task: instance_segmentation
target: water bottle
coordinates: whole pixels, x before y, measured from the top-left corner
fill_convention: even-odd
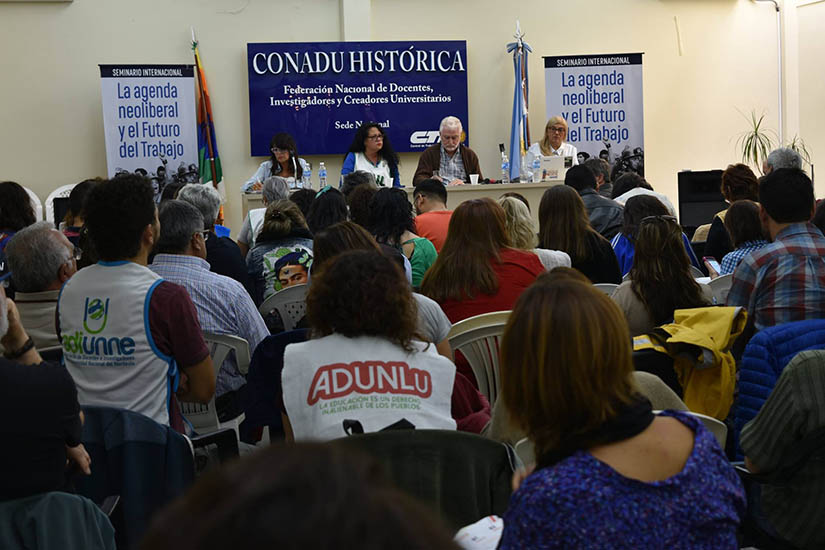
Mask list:
[[[506,153],[502,153],[502,160],[501,164],[502,178],[501,183],[510,183],[510,175],[509,177],[510,165],[509,160]]]
[[[301,187],[312,189],[312,167],[311,163],[307,162],[306,168],[303,172],[302,177],[302,183]]]
[[[541,156],[536,156],[533,161],[532,166],[533,178],[533,182],[536,183],[541,182],[542,178],[541,171]]]
[[[528,173],[528,169],[526,157],[523,153],[520,157],[520,166],[519,183],[529,183],[532,179],[532,174]]]
[[[318,172],[319,176],[320,188],[322,188],[327,185],[327,172],[324,161],[319,163],[319,168]]]

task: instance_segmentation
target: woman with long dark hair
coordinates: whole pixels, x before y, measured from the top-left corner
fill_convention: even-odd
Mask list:
[[[342,193],[338,190],[328,185],[319,190],[309,209],[306,219],[308,227],[313,234],[318,231],[336,223],[347,220],[348,214],[346,201]]]
[[[699,307],[710,305],[714,299],[710,287],[697,283],[690,270],[690,262],[684,246],[681,229],[674,217],[658,215],[644,218],[640,222],[636,233],[635,256],[629,280],[622,283],[612,296],[624,313],[632,336],[644,334],[655,328],[672,320],[675,309]]]
[[[356,132],[343,163],[341,173],[342,177],[354,171],[366,171],[375,175],[376,183],[379,187],[401,187],[398,167],[399,159],[382,127],[374,122],[368,122],[361,125]]]
[[[596,231],[590,224],[586,209],[579,194],[571,187],[564,185],[557,185],[546,190],[542,197],[539,208],[539,248],[563,251],[569,255],[572,267],[580,271],[594,283],[611,283],[618,284],[622,281],[617,259],[609,242]]]
[[[533,285],[521,295],[505,327],[501,348],[501,399],[513,419],[535,445],[536,469],[525,478],[518,474],[513,482],[520,485],[511,498],[499,547],[503,550],[522,548],[737,548],[737,527],[745,511],[745,495],[740,480],[715,439],[698,418],[683,412],[670,411],[654,414],[650,402],[639,394],[632,381],[633,365],[629,332],[621,311],[612,300],[589,284],[569,278],[546,279]]]
[[[28,194],[22,186],[15,182],[5,181],[0,184],[0,253],[4,250],[6,244],[15,233],[21,229],[35,223],[35,213]]]
[[[398,248],[410,262],[412,273],[412,284],[416,289],[420,286],[424,275],[437,258],[437,253],[433,244],[427,239],[415,234],[415,224],[413,215],[412,206],[403,190],[399,189],[384,188],[377,191],[370,202],[369,229],[378,242]]]
[[[251,192],[260,191],[264,180],[271,176],[279,176],[285,178],[291,188],[311,187],[311,181],[306,184],[303,180],[305,171],[309,175],[310,168],[307,162],[298,156],[297,146],[293,137],[289,133],[282,132],[274,134],[270,142],[270,149],[271,155],[269,159],[261,163],[257,171],[242,187],[243,192]]]

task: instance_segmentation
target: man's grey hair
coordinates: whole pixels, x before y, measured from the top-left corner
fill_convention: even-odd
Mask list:
[[[263,181],[262,188],[262,194],[265,201],[270,204],[278,200],[286,200],[289,196],[289,189],[287,181],[285,178],[278,176],[270,176]]]
[[[457,117],[453,116],[448,116],[443,118],[440,124],[439,129],[439,133],[446,129],[458,128],[460,132],[463,129],[461,121]]]
[[[5,253],[12,273],[11,277],[16,290],[22,292],[42,292],[58,278],[58,272],[61,266],[72,259],[72,254],[63,243],[58,240],[59,233],[51,222],[41,221],[20,230],[10,239],[5,249]]]
[[[583,164],[592,171],[595,177],[602,176],[604,184],[610,183],[610,168],[608,163],[603,159],[597,157],[586,160]]]
[[[173,254],[184,254],[194,234],[204,230],[203,216],[191,203],[176,199],[161,203],[158,215],[161,228],[156,251],[160,253]]]
[[[798,152],[790,148],[779,148],[770,152],[766,160],[766,164],[770,166],[772,170],[776,170],[784,168],[802,169],[802,158]]]
[[[376,189],[378,188],[374,174],[370,172],[359,170],[350,173],[344,176],[341,191],[345,197],[359,185],[366,184]]]
[[[221,203],[221,197],[217,190],[210,184],[193,184],[184,185],[179,191],[177,199],[182,200],[192,205],[200,211],[204,221],[204,229],[211,229],[218,215]]]

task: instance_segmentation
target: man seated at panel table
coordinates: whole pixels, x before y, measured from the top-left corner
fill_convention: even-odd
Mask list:
[[[182,401],[208,403],[215,392],[215,377],[209,351],[204,341],[195,306],[184,288],[164,280],[147,268],[148,255],[158,241],[160,226],[150,180],[137,175],[125,175],[101,183],[92,190],[86,200],[86,225],[101,262],[78,271],[63,287],[58,302],[58,331],[64,351],[64,361],[76,384],[80,404],[125,408],[142,414],[182,432],[184,427],[173,393]]]
[[[16,291],[15,299],[22,324],[38,348],[46,348],[60,345],[55,329],[55,313],[60,289],[65,282],[77,272],[77,250],[63,233],[55,229],[51,222],[40,221],[17,232],[8,243],[6,250],[8,265],[12,272],[12,280]]]
[[[207,248],[203,227],[203,218],[195,207],[185,201],[172,200],[162,203],[158,213],[161,229],[154,259],[149,268],[165,280],[179,285],[186,289],[195,306],[202,329],[210,333],[238,336],[249,342],[250,355],[269,333],[261,315],[244,287],[233,279],[211,272],[206,258]],[[216,406],[220,420],[232,418],[240,414],[240,394],[246,383],[246,378],[238,370],[233,353],[222,364],[216,383]]]
[[[414,187],[426,179],[435,177],[435,172],[439,172],[437,178],[446,184],[453,185],[458,185],[469,181],[469,174],[478,174],[479,180],[483,180],[478,157],[475,152],[461,143],[463,130],[461,121],[453,116],[447,116],[441,121],[439,130],[440,142],[429,147],[422,153],[413,180]]]

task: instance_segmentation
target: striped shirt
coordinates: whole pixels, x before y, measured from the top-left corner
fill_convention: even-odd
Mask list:
[[[747,241],[737,248],[724,256],[721,262],[719,275],[724,275],[733,273],[735,269],[743,258],[752,252],[759,249],[768,244],[767,240],[757,240],[753,241]]]
[[[443,146],[440,148],[440,155],[439,176],[447,183],[455,179],[464,181],[468,180],[461,154],[460,147],[456,149],[452,157],[449,156]]]
[[[178,254],[157,254],[149,268],[166,280],[182,286],[187,290],[197,311],[199,321],[204,332],[239,336],[249,342],[250,356],[260,342],[269,335],[266,325],[248,293],[241,284],[233,279],[211,272],[207,261],[198,257]],[[246,383],[244,376],[237,370],[234,354],[230,354],[222,366],[216,383],[216,397],[238,389]]]
[[[746,456],[762,471],[770,471],[780,465],[783,455],[807,434],[825,425],[825,352],[818,350],[802,351],[784,369],[769,397],[755,418],[742,428],[740,442]],[[762,485],[762,510],[772,527],[784,538],[801,548],[825,548],[825,532],[822,528],[822,512],[825,508],[825,460],[815,459],[810,461],[784,486]]]
[[[773,242],[753,252],[742,259],[733,274],[733,279],[726,303],[730,306],[744,306],[754,319],[756,330],[789,322],[811,319],[825,318],[825,238],[818,228],[809,223],[797,223],[789,225],[777,233]]]

